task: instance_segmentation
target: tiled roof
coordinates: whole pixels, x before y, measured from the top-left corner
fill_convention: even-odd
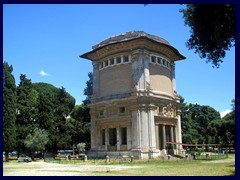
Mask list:
[[[96,45],[95,45],[91,48],[96,49],[106,45],[118,42],[129,41],[127,40],[137,39],[141,37],[145,37],[147,38],[155,41],[161,43],[171,46],[169,42],[162,38],[157,36],[151,35],[142,31],[129,31],[131,32],[126,32],[126,33],[110,37]]]

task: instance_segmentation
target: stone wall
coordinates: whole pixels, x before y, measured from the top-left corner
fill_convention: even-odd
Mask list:
[[[116,66],[115,66],[104,69],[99,72],[99,87],[100,85],[99,92],[99,96],[103,96],[115,94],[119,94],[127,92],[129,92],[131,88],[131,64],[121,64]]]
[[[168,93],[171,95],[173,95],[173,89],[171,77],[171,71],[168,69],[164,67],[156,65],[150,64],[150,87],[155,91],[159,91],[163,92]]]

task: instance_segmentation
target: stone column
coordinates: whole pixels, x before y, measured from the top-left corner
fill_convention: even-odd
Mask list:
[[[91,121],[91,151],[96,151],[97,149],[97,129],[95,119],[96,121],[95,109],[94,111],[91,107],[90,109]]]
[[[159,125],[157,125],[159,124],[155,125],[155,129],[156,143],[156,148],[159,149],[160,149],[159,138]]]
[[[162,150],[163,154],[166,154],[166,133],[165,126],[163,123],[162,128],[162,139],[163,149]]]
[[[140,115],[139,110],[133,110],[132,113],[132,120],[131,118],[132,124],[132,149],[139,149],[141,145],[141,128]]]
[[[120,138],[120,128],[118,127],[117,126],[116,131],[117,135],[116,133],[117,141],[117,149],[119,152],[120,148],[121,141]]]
[[[97,130],[97,140],[96,145],[97,143],[97,149],[100,150],[101,148],[101,129],[98,125]]]
[[[146,108],[147,107],[141,107],[139,111],[140,113],[140,126],[141,132],[140,137],[141,135],[141,141],[140,148],[146,150],[148,150],[149,144],[149,140],[148,125],[148,112]]]
[[[174,142],[174,137],[173,130],[173,126],[171,124],[170,129],[170,141],[173,142]]]
[[[127,148],[129,151],[132,147],[132,143],[131,134],[131,127],[129,126],[127,126]]]
[[[155,150],[156,148],[156,134],[155,130],[154,115],[154,110],[152,106],[152,108],[150,107],[148,119],[148,125],[149,123],[148,129],[149,143],[149,147],[151,150]]]
[[[105,150],[107,151],[108,150],[109,140],[109,128],[105,128]]]
[[[176,139],[176,126],[174,124],[173,129],[173,141],[176,142],[177,142]],[[174,148],[175,150],[177,145],[175,143]]]
[[[173,142],[174,142],[174,135],[173,126],[171,124],[170,129],[170,141]],[[172,149],[174,149],[174,144],[171,144]]]
[[[181,118],[180,113],[181,115],[181,110],[178,110],[177,112],[178,122],[177,120],[176,133],[176,139],[178,143],[182,143],[182,139],[181,126]],[[180,153],[182,149],[182,145],[178,145],[178,149],[177,147],[178,151],[178,153]]]

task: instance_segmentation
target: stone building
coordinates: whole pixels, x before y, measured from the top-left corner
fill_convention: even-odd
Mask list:
[[[182,143],[180,111],[181,105],[176,91],[175,72],[175,61],[181,60],[186,58],[178,52],[179,51],[162,38],[148,34],[142,31],[132,31],[127,33],[111,37],[92,47],[92,51],[85,53],[79,57],[91,60],[93,65],[93,94],[90,105],[91,123],[91,149],[88,156],[94,156],[103,157],[107,155],[132,155],[136,158],[142,159],[145,158],[152,158],[166,154],[168,149],[171,148],[173,153],[178,154],[181,147],[178,143]],[[169,145],[168,142],[177,142],[177,144]]]

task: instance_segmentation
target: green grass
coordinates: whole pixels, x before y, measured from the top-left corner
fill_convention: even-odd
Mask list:
[[[109,163],[106,163],[105,160],[89,160],[86,162],[79,160],[72,161],[74,160],[67,161],[65,160],[57,161],[51,160],[44,162],[47,165],[53,167],[57,165],[71,167],[72,169],[67,170],[63,170],[55,169],[57,170],[43,169],[38,169],[37,163],[32,167],[30,162],[24,165],[26,163],[20,163],[13,161],[6,163],[4,161],[4,165],[3,169],[4,175],[11,175],[13,172],[15,176],[19,170],[19,175],[21,175],[20,171],[30,172],[33,171],[38,171],[38,175],[44,172],[52,173],[50,172],[58,173],[58,175],[72,175],[70,174],[81,176],[81,175],[100,176],[231,176],[235,175],[235,154],[229,154],[228,158],[217,160],[210,159],[206,160],[183,160],[185,159],[165,160],[156,159],[148,160],[135,160],[131,163],[132,162],[123,162],[118,159],[111,159]],[[97,167],[82,171],[80,169],[86,165],[93,165]],[[116,170],[114,167],[124,168]],[[43,166],[40,168],[44,168],[44,164]]]

